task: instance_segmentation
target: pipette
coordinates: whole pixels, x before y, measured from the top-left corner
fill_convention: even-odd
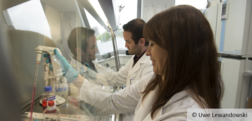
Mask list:
[[[31,104],[30,117],[30,121],[32,121],[32,117],[34,102],[35,95],[37,83],[37,78],[38,74],[39,64],[41,60],[41,57],[42,53],[49,54],[50,56],[51,61],[50,64],[52,64],[53,68],[52,73],[50,73],[50,75],[45,74],[44,76],[44,80],[46,81],[50,78],[53,78],[54,80],[54,82],[52,84],[53,92],[55,92],[55,80],[57,83],[62,76],[63,78],[63,73],[61,68],[60,63],[57,59],[54,53],[54,50],[57,49],[58,53],[62,55],[60,50],[57,48],[50,47],[44,46],[39,45],[39,46],[35,48],[37,55],[36,61],[37,61],[36,69],[35,73],[35,77],[33,87],[32,99]]]
[[[35,76],[33,86],[33,90],[31,104],[30,115],[31,113],[30,117],[30,121],[32,121],[32,115],[33,111],[34,101],[36,89],[37,83],[37,79],[39,66],[39,62],[37,62],[36,67]]]
[[[32,117],[34,102],[35,95],[36,93],[37,79],[39,67],[39,65],[41,58],[41,54],[42,52],[41,51],[37,51],[37,55],[36,62],[37,60],[36,67],[35,74],[33,86],[33,90],[31,104],[30,115],[31,113],[30,117],[30,121],[32,121]]]

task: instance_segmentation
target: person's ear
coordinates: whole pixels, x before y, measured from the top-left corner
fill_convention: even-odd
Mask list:
[[[140,38],[139,42],[137,43],[141,46],[145,46],[145,42],[146,42],[144,38]]]

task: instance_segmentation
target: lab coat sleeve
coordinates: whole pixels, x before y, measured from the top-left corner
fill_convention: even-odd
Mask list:
[[[83,76],[79,75],[77,79],[76,79],[72,82],[74,85],[75,86],[80,90],[82,86],[84,83],[85,82],[86,82],[85,85],[85,89],[88,90],[92,90],[106,92],[111,92],[106,88],[111,88],[106,86],[105,87],[104,89],[102,85],[97,85],[93,83],[92,83],[88,80],[85,78],[80,78]]]
[[[130,68],[132,68],[132,64],[131,60],[129,61],[128,61],[126,65],[120,68],[121,69],[117,72],[114,71],[114,70],[106,68],[98,64],[96,64],[96,67],[98,68],[100,75],[98,76],[101,76],[106,79],[108,84],[111,86],[116,86],[120,87],[121,86],[125,86],[127,78]]]
[[[81,75],[78,75],[77,79],[74,80],[72,83],[79,89],[80,89],[83,83],[85,81],[83,80],[84,78],[81,78]],[[86,79],[85,80],[86,80]]]
[[[147,85],[150,80],[154,78],[153,74],[148,76],[145,76],[145,78],[141,78],[138,82],[119,91],[118,92],[113,94],[111,93],[103,92],[98,90],[90,89],[93,85],[89,82],[85,80],[80,90],[79,99],[99,109],[103,112],[114,113],[118,114],[119,113],[124,113],[132,111],[134,111],[141,97],[141,92],[143,92]]]

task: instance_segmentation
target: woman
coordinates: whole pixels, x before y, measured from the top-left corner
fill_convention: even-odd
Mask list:
[[[220,103],[223,92],[222,81],[220,73],[220,64],[219,66],[217,51],[214,42],[212,31],[208,22],[202,13],[194,7],[185,5],[179,5],[181,6],[176,6],[157,14],[149,20],[144,29],[144,37],[151,43],[146,53],[151,58],[153,66],[153,70],[156,74],[155,79],[146,78],[112,95],[107,93],[105,96],[100,92],[87,89],[92,85],[80,75],[73,83],[82,85],[80,92],[80,99],[104,111],[109,111],[111,113],[123,113],[129,111],[135,110],[134,121],[151,120],[187,120],[187,109],[220,108]],[[104,103],[97,103],[101,101]]]
[[[146,53],[146,54],[150,56],[153,63],[153,70],[156,74],[156,78],[149,83],[143,93],[142,103],[147,98],[152,91],[156,91],[156,98],[154,102],[150,113],[147,118],[150,119],[158,119],[160,111],[164,112],[165,109],[173,106],[177,107],[167,112],[174,112],[174,117],[169,118],[176,120],[183,118],[186,119],[186,110],[196,108],[220,108],[220,101],[223,93],[222,82],[220,74],[220,64],[219,66],[217,51],[215,45],[212,31],[208,22],[201,12],[195,8],[190,6],[183,5],[179,6],[173,7],[156,15],[150,20],[149,20],[144,29],[144,37],[150,41],[150,45]],[[180,113],[180,115],[176,115],[176,112]]]

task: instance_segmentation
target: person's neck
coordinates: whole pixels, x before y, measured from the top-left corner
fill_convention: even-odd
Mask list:
[[[135,56],[140,57],[145,51],[146,53],[146,51],[148,48],[148,46],[145,46],[141,48],[141,52]]]

